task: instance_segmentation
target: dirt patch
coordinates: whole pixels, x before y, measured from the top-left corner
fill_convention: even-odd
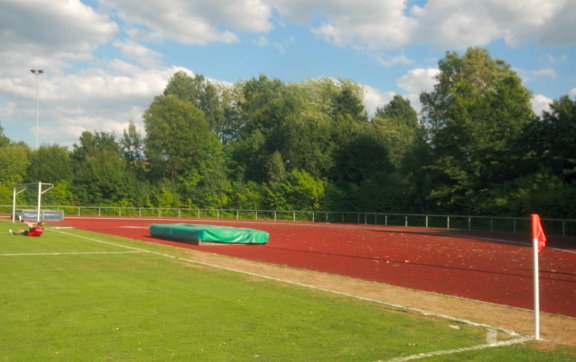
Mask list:
[[[534,321],[533,311],[462,298],[444,295],[351,278],[343,276],[293,268],[203,252],[187,250],[192,259],[204,264],[222,268],[235,270],[255,275],[328,291],[383,303],[389,307],[400,306],[488,325],[517,332],[522,335],[529,336],[533,335]],[[564,344],[576,346],[576,319],[564,316],[546,313],[541,313],[540,328],[542,343],[550,344]]]

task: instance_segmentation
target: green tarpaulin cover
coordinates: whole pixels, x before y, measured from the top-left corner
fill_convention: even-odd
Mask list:
[[[153,224],[149,226],[150,234],[154,237],[177,241],[190,242],[195,243],[200,241],[207,242],[235,244],[264,244],[268,242],[269,238],[269,233],[261,230],[246,228],[238,228],[234,227],[194,224],[182,224]]]

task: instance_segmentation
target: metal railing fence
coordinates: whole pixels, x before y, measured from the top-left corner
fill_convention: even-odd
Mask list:
[[[324,223],[356,224],[390,226],[419,227],[428,228],[524,234],[530,234],[530,217],[512,217],[430,214],[354,212],[314,211],[247,210],[233,209],[170,208],[154,208],[111,206],[69,206],[45,205],[43,209],[60,210],[67,216],[129,217],[169,217],[187,219],[194,218],[198,219],[209,218],[227,220],[282,221]],[[563,237],[576,236],[576,219],[562,219],[542,218],[542,224],[548,235],[557,235]],[[13,205],[0,205],[0,214],[11,214]],[[18,209],[35,209],[30,205],[20,205]]]

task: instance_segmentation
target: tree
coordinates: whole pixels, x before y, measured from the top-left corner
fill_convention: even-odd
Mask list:
[[[373,127],[372,131],[386,144],[389,154],[390,159],[395,167],[399,167],[403,164],[404,159],[415,143],[419,127],[417,115],[416,111],[411,106],[410,101],[396,94],[393,99],[385,106],[377,109],[376,113],[372,120]]]
[[[178,71],[170,80],[164,91],[164,95],[174,95],[182,100],[189,101],[200,110],[202,111],[210,129],[213,132],[222,140],[226,139],[226,128],[224,122],[224,107],[221,98],[223,92],[223,88],[208,80],[204,76],[196,74],[193,78],[182,71]]]
[[[29,182],[39,182],[57,183],[61,181],[71,181],[73,174],[73,168],[72,159],[70,153],[66,147],[57,145],[50,146],[40,146],[37,150],[30,152],[30,164],[27,171],[26,180]]]
[[[156,98],[144,114],[144,121],[146,132],[145,142],[146,156],[153,174],[158,179],[164,177],[174,180],[179,176],[186,174],[191,169],[200,169],[208,160],[221,157],[221,146],[215,135],[211,133],[203,114],[196,106],[173,95],[165,95]]]
[[[279,147],[285,160],[287,170],[298,169],[305,171],[316,178],[326,177],[333,165],[333,156],[336,146],[333,137],[333,123],[329,116],[315,109],[311,104],[305,102],[299,110],[285,119],[278,130],[280,143]]]
[[[127,172],[127,166],[120,147],[113,133],[99,132],[93,133],[86,131],[81,134],[79,145],[74,144],[72,153],[73,167],[73,181],[72,188],[75,196],[81,204],[89,205],[102,204],[119,204],[132,197],[128,188],[129,176]]]
[[[10,187],[15,184],[23,182],[25,177],[27,168],[30,162],[29,159],[29,148],[25,145],[21,143],[16,144],[8,144],[0,147],[0,182]]]
[[[137,175],[141,175],[144,171],[145,162],[144,149],[144,140],[140,133],[137,130],[133,120],[129,120],[128,128],[123,130],[123,137],[120,142],[124,157],[128,164],[129,169]]]
[[[568,96],[564,96],[552,103],[549,112],[544,112],[539,129],[540,133],[537,137],[543,141],[539,150],[539,162],[550,167],[553,173],[568,183],[572,182],[576,183],[576,101],[572,101]]]
[[[434,159],[435,182],[438,186],[432,192],[432,197],[440,208],[457,210],[461,212],[477,212],[478,199],[482,193],[493,185],[513,179],[517,176],[509,166],[514,156],[513,149],[526,124],[534,118],[530,103],[530,92],[522,86],[520,78],[504,61],[492,59],[485,49],[471,48],[461,58],[455,52],[448,52],[445,58],[439,62],[440,73],[433,91],[421,93],[424,118],[430,128],[431,143]]]
[[[377,110],[374,119],[395,120],[402,123],[411,128],[416,128],[418,125],[418,117],[417,113],[411,105],[410,101],[397,94],[393,98],[388,104],[381,108],[377,108]]]
[[[271,208],[281,210],[318,210],[325,195],[325,182],[314,178],[305,171],[294,169],[287,176],[283,182],[276,187],[267,189],[268,202]]]
[[[4,128],[3,128],[0,123],[0,147],[6,146],[6,145],[10,144],[10,140],[4,133]]]
[[[304,102],[301,92],[296,87],[288,87],[279,80],[269,80],[266,76],[261,76],[257,79],[253,79],[242,84],[241,92],[238,96],[238,104],[239,116],[242,120],[242,127],[236,139],[228,145],[229,154],[231,158],[234,175],[246,181],[267,182],[269,175],[266,169],[262,165],[266,164],[272,154],[277,151],[283,152],[284,139],[281,128],[288,118],[298,112]]]
[[[340,91],[336,96],[334,100],[333,117],[337,120],[344,118],[348,118],[360,122],[364,122],[368,119],[366,110],[363,104],[363,88],[359,85],[350,81],[341,80],[340,83],[341,86]]]

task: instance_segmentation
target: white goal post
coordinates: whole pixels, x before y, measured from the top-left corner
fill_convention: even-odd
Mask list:
[[[50,190],[54,187],[54,184],[48,183],[39,182],[35,183],[28,183],[18,184],[13,187],[13,195],[12,199],[13,203],[12,208],[12,222],[14,223],[16,220],[16,199],[17,195],[21,193],[30,187],[34,186],[37,187],[38,196],[37,197],[36,221],[39,222],[41,221],[41,201],[42,195]]]

